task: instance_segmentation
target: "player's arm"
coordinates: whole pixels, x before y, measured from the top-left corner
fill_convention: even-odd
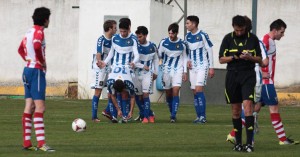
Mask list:
[[[183,50],[183,69],[184,67],[183,79],[182,77],[183,81],[187,81],[187,59],[188,61],[187,54],[188,56],[186,46],[187,45],[183,44],[184,49]]]
[[[163,45],[164,39],[162,40],[161,41],[158,47],[158,55],[159,59],[163,59],[163,55],[165,51]]]
[[[214,75],[214,68],[213,55],[213,51],[212,47],[213,45],[209,38],[208,34],[205,33],[203,36],[205,37],[203,38],[204,40],[205,47],[208,53],[208,54],[207,58],[208,56],[209,71],[209,76],[211,79]]]
[[[261,67],[265,67],[268,66],[269,62],[269,59],[267,55],[267,51],[266,48],[262,42],[261,41],[259,42],[261,51],[262,58],[262,62],[260,64]]]
[[[100,37],[97,42],[97,48],[96,59],[96,63],[98,67],[100,67],[102,58],[101,57],[101,56],[103,52],[103,43],[104,45],[103,39],[104,38]]]
[[[133,39],[133,50],[134,58],[132,62],[130,64],[131,68],[134,68],[135,64],[139,61],[139,55],[137,45],[137,41]]]
[[[118,105],[117,100],[115,94],[111,94],[111,99],[113,103],[113,104],[117,110],[118,116],[121,117],[122,116],[122,112]]]
[[[133,112],[135,104],[135,96],[134,95],[130,95],[130,112],[128,114],[128,118],[131,118],[133,116]]]
[[[115,49],[114,48],[114,44],[112,44],[111,48],[108,54],[108,55],[105,60],[101,62],[101,68],[105,67],[105,65],[109,62],[110,62],[113,57]],[[113,39],[112,40],[113,42]]]
[[[34,48],[37,61],[37,63],[38,63],[44,67],[46,67],[46,65],[44,57],[42,51],[42,42],[44,38],[44,36],[43,32],[39,30],[40,31],[35,31],[34,35],[33,44],[33,48]]]
[[[224,64],[235,60],[236,58],[233,56],[229,56],[229,43],[227,38],[228,38],[227,34],[223,39],[220,47],[219,54],[219,62],[220,64]]]
[[[119,118],[121,115],[122,117],[122,112],[118,105],[117,100],[115,94],[116,96],[114,89],[113,90],[113,85],[114,81],[111,79],[109,80],[107,80],[107,87],[108,91],[111,96],[111,97],[113,104],[117,110]]]
[[[26,57],[25,59],[26,53],[24,49],[23,40],[22,40],[18,49],[18,52],[20,56],[21,56],[24,61],[26,61]]]
[[[154,69],[153,70],[154,74],[156,74],[157,76],[159,69],[159,61],[158,54],[158,50],[155,44],[152,44],[155,46],[153,46],[155,50],[155,53],[153,57],[153,61],[152,64]]]

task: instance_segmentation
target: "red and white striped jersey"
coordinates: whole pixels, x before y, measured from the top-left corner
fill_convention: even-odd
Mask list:
[[[267,34],[263,36],[262,40],[267,50],[267,54],[269,59],[269,65],[266,67],[262,68],[262,72],[266,72],[269,73],[270,78],[267,78],[263,79],[263,84],[274,84],[275,67],[276,59],[276,47],[275,42],[274,40],[270,38],[269,34]]]
[[[44,66],[43,66],[45,63],[45,46],[44,31],[43,33],[44,27],[42,26],[35,25],[30,29],[29,29],[22,40],[18,50],[18,52],[23,59],[26,63],[25,67],[41,69],[42,70],[46,70]]]

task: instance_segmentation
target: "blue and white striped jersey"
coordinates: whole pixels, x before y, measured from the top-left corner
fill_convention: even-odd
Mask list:
[[[149,41],[147,41],[147,43],[143,45],[142,44],[138,44],[139,57],[139,61],[136,65],[137,68],[141,70],[145,67],[143,66],[148,66],[151,71],[156,74],[158,73],[158,64],[159,64],[157,52],[157,48],[155,44]]]
[[[198,30],[194,35],[192,32],[187,33],[185,40],[187,42],[188,46],[188,57],[192,64],[192,68],[199,69],[206,69],[207,67],[211,68],[215,67],[213,65],[213,58],[212,47],[213,45],[209,38],[208,34],[202,31]]]
[[[158,49],[158,55],[161,60],[162,58],[163,70],[163,71],[168,73],[172,71],[173,72],[177,72],[175,71],[182,70],[183,72],[187,72],[187,56],[186,45],[184,41],[181,39],[179,37],[177,41],[172,41],[168,38],[164,38],[160,43]]]
[[[133,36],[135,35],[129,34],[128,37],[124,38],[119,34],[116,34],[112,39],[112,44],[111,49],[107,57],[104,62],[107,64],[110,60],[111,59],[113,58],[112,65],[115,66],[122,66],[129,65],[129,63],[134,62],[132,63],[137,63],[139,59],[139,54],[137,48],[137,42],[136,37]]]

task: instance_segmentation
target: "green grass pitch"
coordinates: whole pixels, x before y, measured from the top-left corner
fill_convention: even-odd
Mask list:
[[[127,124],[112,124],[104,117],[99,114],[106,104],[106,101],[100,101],[98,114],[101,120],[100,124],[91,122],[91,100],[46,100],[47,107],[45,117],[46,140],[49,145],[57,150],[53,153],[47,153],[39,151],[35,152],[22,151],[22,137],[21,118],[24,106],[24,100],[14,99],[1,99],[0,102],[0,156],[11,156],[15,157],[24,156],[49,156],[68,157],[79,156],[86,157],[90,156],[117,157],[179,157],[214,156],[256,156],[268,157],[285,156],[289,157],[296,156],[300,156],[300,145],[280,146],[275,133],[271,125],[268,108],[264,107],[259,115],[260,133],[255,136],[255,151],[250,154],[232,151],[232,144],[225,142],[226,136],[232,128],[230,106],[226,105],[207,105],[207,117],[208,123],[204,125],[191,123],[195,118],[195,113],[193,105],[180,105],[176,124],[169,123],[169,114],[166,104],[152,104],[152,108],[155,112],[156,116],[156,124],[143,124],[135,122],[131,122]],[[293,139],[300,140],[300,107],[281,107],[281,114],[287,135],[293,135]],[[71,130],[71,123],[76,118],[83,118],[87,123],[87,132],[77,133]],[[32,139],[34,145],[36,144],[35,135]],[[138,116],[136,107],[134,117]]]

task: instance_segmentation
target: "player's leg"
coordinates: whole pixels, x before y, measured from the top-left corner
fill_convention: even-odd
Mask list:
[[[92,99],[92,121],[96,122],[100,122],[100,118],[99,120],[97,113],[98,113],[98,108],[99,100],[102,90],[103,89],[97,88],[96,87],[94,95]]]
[[[170,113],[172,113],[172,104],[173,98],[171,84],[171,79],[173,78],[171,78],[169,73],[164,73],[162,77],[163,77],[162,84],[163,84],[163,88],[165,89],[166,96],[166,100]]]
[[[172,122],[176,122],[176,116],[178,111],[179,105],[179,100],[180,102],[179,95],[180,86],[175,86],[173,87],[172,88],[173,97],[172,106],[172,110],[170,120],[171,124]]]
[[[129,108],[128,103],[128,93],[127,91],[123,91],[121,94],[121,106],[122,114],[122,118],[121,122],[123,123],[127,123],[128,109]]]
[[[100,122],[100,119],[98,117],[97,112],[98,114],[98,109],[99,99],[101,95],[102,90],[104,86],[104,82],[106,77],[106,72],[104,70],[94,69],[93,72],[93,80],[91,86],[91,88],[95,90],[94,93],[94,95],[92,99],[92,120],[95,122]]]
[[[102,111],[102,115],[104,116],[110,120],[114,123],[116,123],[117,113],[115,106],[114,107],[112,100],[111,95],[108,91],[107,93],[108,101],[106,108]]]
[[[26,150],[37,150],[37,148],[32,145],[31,140],[32,121],[32,113],[33,113],[35,108],[34,103],[32,99],[31,92],[31,87],[32,73],[32,69],[28,68],[24,68],[23,74],[22,75],[25,93],[25,106],[22,118],[22,122],[23,140],[23,149]]]
[[[189,72],[189,76],[192,92],[193,90],[194,98],[194,104],[196,115],[196,120],[195,118],[194,123],[198,123],[200,118],[200,110],[198,100],[198,98],[196,94],[195,87],[197,79],[194,79],[198,77],[196,77],[196,73],[192,68]]]
[[[147,123],[149,122],[150,114],[150,104],[149,93],[143,93],[144,108],[144,117],[142,123]]]
[[[257,134],[259,133],[258,122],[258,115],[262,106],[261,99],[261,94],[262,84],[261,84],[257,82],[256,84],[255,91],[255,102],[253,115],[254,117],[254,133]]]
[[[203,91],[206,84],[207,77],[208,73],[208,68],[204,69],[201,69],[197,71],[196,76],[197,80],[195,86],[195,92],[197,100],[197,101],[199,108],[199,112],[200,116],[199,118],[199,122],[202,123],[202,124],[207,122],[206,119],[206,101],[205,96]]]
[[[142,80],[141,76],[138,76],[142,74],[137,74],[134,76],[136,76],[134,81],[135,91],[135,100],[139,110],[139,115],[133,120],[138,121],[142,121],[144,117],[144,104],[143,99],[142,84],[141,80]]]
[[[45,133],[44,122],[45,104],[45,99],[46,83],[45,74],[43,71],[36,69],[34,73],[35,76],[33,77],[36,79],[33,79],[31,91],[32,97],[33,100],[35,105],[35,109],[33,117],[34,117],[33,122],[34,120],[34,125],[36,137],[38,144],[37,146],[39,149],[40,150],[48,152],[52,152],[55,151],[55,150],[48,146],[45,141]]]
[[[273,127],[276,133],[279,140],[279,144],[282,145],[299,144],[299,141],[295,141],[286,137],[285,129],[284,128],[281,117],[279,112],[279,108],[277,98],[277,94],[275,89],[274,84],[266,84],[268,85],[263,85],[262,90],[262,98],[264,103],[269,106],[270,116]]]

